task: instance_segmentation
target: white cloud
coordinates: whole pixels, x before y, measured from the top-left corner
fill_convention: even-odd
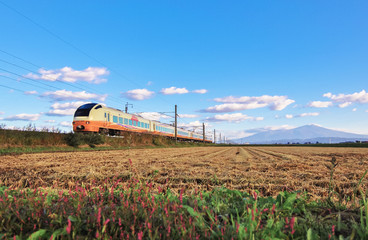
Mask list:
[[[79,101],[75,102],[57,103],[52,104],[51,107],[52,109],[45,115],[52,116],[73,116],[77,108],[84,104],[88,103],[87,102]]]
[[[236,139],[251,136],[258,133],[273,130],[287,130],[295,128],[295,126],[286,125],[283,125],[279,126],[266,126],[262,128],[246,129],[248,130],[238,131],[224,131],[226,132],[222,133],[222,136],[226,136],[227,139]],[[217,141],[218,143],[219,134],[220,133],[216,133]]]
[[[43,122],[50,123],[55,123],[57,121],[53,120],[46,120]]]
[[[148,81],[146,85],[149,86],[150,86],[154,83],[152,81]]]
[[[75,109],[54,109],[50,110],[50,111],[46,113],[46,115],[51,116],[71,116],[75,113]]]
[[[73,108],[71,109],[76,109],[81,106],[87,103],[88,102],[80,101],[76,101],[78,102],[74,102],[58,103],[58,102],[51,105],[52,108],[55,109],[68,109]]]
[[[24,114],[19,114],[11,116],[4,118],[4,120],[11,121],[18,121],[16,120],[25,121],[36,121],[40,118],[41,114],[28,114],[22,113]]]
[[[294,116],[291,114],[287,114],[286,113],[285,118],[290,119],[292,119]]]
[[[217,105],[208,108],[203,111],[205,112],[229,112],[266,107],[268,106],[272,110],[278,110],[278,111],[282,110],[291,104],[295,102],[294,100],[290,99],[286,96],[274,96],[264,95],[257,97],[248,97],[250,96],[236,97],[230,96],[222,98],[215,98],[214,101],[224,103],[224,104]]]
[[[199,90],[194,90],[192,91],[193,93],[204,94],[208,92],[208,90],[204,89],[197,89]]]
[[[79,92],[75,92],[64,90],[58,90],[54,92],[46,92],[41,95],[41,96],[46,97],[48,97],[55,101],[59,101],[78,100],[90,100],[92,99],[100,101],[105,101],[107,94],[103,95],[94,94],[92,93],[88,93],[84,91]]]
[[[286,113],[285,118],[290,119],[303,117],[312,116],[318,116],[321,114],[317,112],[311,112],[309,113],[302,113],[297,115],[287,114]]]
[[[0,110],[0,115],[3,115],[4,113],[5,112],[1,112]]]
[[[248,120],[255,121],[260,121],[265,119],[262,117],[253,117],[240,113],[233,113],[235,114],[230,114],[216,115],[212,117],[208,117],[206,120],[208,121],[215,122],[225,121],[230,122],[234,122],[238,123],[242,121]]]
[[[199,115],[191,114],[179,114],[179,117],[182,118],[194,118],[201,117]]]
[[[72,127],[72,122],[68,121],[63,121],[59,123],[60,126],[67,127]]]
[[[325,93],[323,96],[328,98],[332,100],[334,102],[339,104],[338,106],[341,108],[347,107],[353,103],[359,103],[363,104],[368,103],[368,93],[364,90],[360,91],[362,92],[356,92],[352,94],[341,94],[335,95],[329,92],[330,93]]]
[[[318,116],[321,114],[317,112],[311,112],[309,113],[304,113],[297,115],[297,117],[301,117],[312,116]]]
[[[133,89],[135,90],[130,90],[122,94],[126,97],[133,100],[143,100],[151,98],[153,95],[155,93],[146,89]]]
[[[160,121],[160,119],[169,119],[174,117],[172,117],[161,113],[155,112],[143,112],[138,114],[140,115],[140,116],[146,119],[157,121]]]
[[[260,108],[265,107],[268,105],[266,104],[252,103],[248,104],[236,103],[228,103],[224,104],[216,105],[215,106],[207,108],[207,109],[201,111],[206,112],[218,113],[227,112],[231,112],[244,110]]]
[[[27,95],[34,95],[39,93],[36,91],[25,91],[27,92],[23,92]]]
[[[352,109],[353,112],[356,112],[357,110],[357,108]]]
[[[182,128],[193,129],[202,128],[203,124],[203,122],[197,121],[193,121],[195,122],[185,123],[178,123],[178,126]],[[205,126],[211,126],[207,123],[205,123]]]
[[[169,87],[171,88],[165,88],[161,89],[160,93],[164,94],[164,95],[181,94],[185,94],[190,92],[185,88]]]
[[[329,101],[313,101],[311,102],[306,106],[310,107],[321,108],[325,108],[329,107],[333,105],[333,103]]]
[[[64,68],[52,70],[39,69],[39,74],[35,74],[31,73],[25,75],[25,77],[35,79],[40,79],[50,81],[60,81],[69,82],[84,81],[90,83],[99,84],[107,81],[108,80],[101,77],[108,75],[109,71],[105,68],[93,67],[89,67],[83,70],[75,70],[70,67],[64,67]]]
[[[349,106],[353,103],[351,102],[345,102],[338,105],[339,108],[344,108]]]

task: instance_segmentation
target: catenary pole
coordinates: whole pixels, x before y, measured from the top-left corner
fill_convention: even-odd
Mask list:
[[[178,117],[177,112],[177,105],[175,105],[175,141],[177,144],[177,115]]]

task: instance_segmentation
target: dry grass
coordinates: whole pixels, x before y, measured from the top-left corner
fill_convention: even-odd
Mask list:
[[[24,186],[50,186],[57,182],[59,186],[71,187],[76,182],[105,181],[106,178],[117,176],[128,179],[133,175],[142,179],[151,179],[160,184],[167,182],[172,189],[177,190],[183,188],[188,190],[197,189],[211,189],[215,186],[223,185],[228,188],[249,191],[255,189],[259,190],[263,195],[277,195],[278,191],[289,190],[307,190],[313,199],[327,198],[328,194],[330,172],[326,166],[334,155],[337,159],[338,165],[334,174],[335,191],[350,196],[368,166],[368,148],[336,148],[296,147],[203,147],[192,148],[138,149],[111,151],[27,154],[15,156],[0,156],[0,185],[19,187]],[[366,177],[361,186],[365,190],[368,186]],[[129,163],[130,158],[132,162],[132,167]]]

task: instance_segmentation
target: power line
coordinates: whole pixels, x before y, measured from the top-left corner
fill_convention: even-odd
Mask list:
[[[90,59],[103,66],[108,68],[115,73],[121,77],[139,87],[144,87],[139,84],[131,80],[124,75],[112,68],[107,66],[106,64],[77,47],[73,44],[68,41],[67,41],[58,35],[48,29],[42,25],[38,23],[16,9],[8,5],[1,1],[0,2],[0,3],[9,9],[26,19],[49,34],[56,38],[65,44],[69,46],[78,52]],[[163,101],[167,102],[166,100]]]
[[[1,87],[7,88],[15,91],[20,91],[18,92],[24,93],[24,91],[19,89],[7,86],[0,84]]]
[[[48,29],[44,26],[38,23],[29,17],[19,11],[13,7],[10,6],[6,4],[0,0],[0,3],[6,7],[24,18],[32,23],[46,32],[72,48],[83,55],[101,65],[107,68],[118,75],[119,76],[128,81],[141,88],[145,88],[142,85],[129,79],[129,78],[122,74],[118,71],[117,70],[110,67],[106,64],[89,54],[85,51],[82,50],[73,44],[68,41],[67,41],[58,35]],[[159,96],[160,99],[165,102],[170,104],[172,103]],[[6,51],[1,51],[4,52]]]
[[[11,71],[5,70],[7,69],[0,68],[0,70],[4,71],[11,74],[18,76],[22,78],[28,79],[34,82],[44,85],[57,90],[62,90],[58,88],[42,82],[37,81],[31,78],[26,77],[19,74],[15,73]]]
[[[22,83],[30,85],[35,87],[42,88],[46,90],[50,90],[41,86],[38,86],[34,84],[26,82],[22,82],[17,79],[2,75],[0,75],[0,77],[6,78],[17,82],[20,83]]]
[[[102,92],[98,91],[93,88],[88,86],[88,87],[81,84],[79,84],[76,82],[75,82],[72,84],[59,80],[54,78],[53,80],[67,85],[78,89],[83,91],[86,89],[92,90],[93,94],[94,93],[104,94]],[[10,56],[20,60],[29,64],[33,66],[39,68],[43,68],[29,61],[14,55],[10,53],[0,49],[0,52],[2,52]],[[35,74],[39,74],[39,73],[29,69],[2,59],[0,59],[0,61],[4,62],[10,65],[15,66],[24,70],[26,70]],[[121,104],[121,99],[118,98],[113,96],[110,96],[111,100],[108,100],[108,101],[116,103]],[[137,108],[145,109],[151,111],[153,110],[143,107],[138,104],[134,104],[139,107]],[[81,86],[81,87],[74,86],[73,84],[75,84]],[[28,77],[20,76],[26,78]],[[33,80],[33,79],[28,78],[28,79]],[[58,88],[53,87],[56,89]]]

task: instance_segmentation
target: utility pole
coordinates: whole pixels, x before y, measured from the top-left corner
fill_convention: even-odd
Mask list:
[[[216,130],[214,128],[214,137],[213,140],[214,138],[214,143],[216,143]]]
[[[203,143],[205,143],[205,125],[203,122]]]
[[[221,133],[220,132],[219,139],[219,144],[221,144],[221,139],[222,141],[221,137]]]
[[[125,113],[128,113],[128,106],[131,106],[133,109],[133,104],[129,104],[128,101],[125,105]]]
[[[175,141],[177,144],[177,105],[175,105]]]

